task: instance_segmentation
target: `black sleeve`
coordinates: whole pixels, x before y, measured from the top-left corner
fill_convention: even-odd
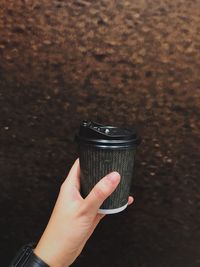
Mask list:
[[[34,253],[33,251],[29,258],[24,267],[51,267],[48,265],[40,258],[35,254]]]
[[[18,252],[15,257],[12,261],[9,267],[51,267],[46,263],[33,252],[33,249],[36,245],[36,243],[31,243],[22,247]]]

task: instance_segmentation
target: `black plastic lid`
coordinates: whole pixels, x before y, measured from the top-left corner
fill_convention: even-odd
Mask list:
[[[84,143],[89,144],[96,147],[115,148],[128,147],[135,147],[139,145],[141,141],[136,132],[135,129],[130,130],[125,128],[120,128],[108,125],[103,125],[95,122],[89,121],[84,120],[80,126],[79,133],[79,134],[75,136],[75,140],[79,143]]]

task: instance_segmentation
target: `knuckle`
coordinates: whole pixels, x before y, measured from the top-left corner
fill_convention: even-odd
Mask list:
[[[89,207],[88,209],[88,205],[82,204],[79,208],[77,213],[78,217],[78,218],[82,218],[84,221],[85,222],[89,222],[87,223],[91,222],[92,218],[93,220],[94,215],[91,213]]]
[[[60,187],[60,191],[63,191],[64,189],[64,183],[62,183]]]
[[[86,205],[83,204],[79,207],[78,212],[79,217],[82,217],[86,215],[87,213],[87,209]]]
[[[63,182],[60,187],[60,193],[64,193],[66,190],[66,186],[65,182]]]

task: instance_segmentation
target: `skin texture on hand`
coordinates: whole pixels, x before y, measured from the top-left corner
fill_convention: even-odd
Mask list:
[[[67,177],[61,186],[59,194],[48,224],[34,251],[34,253],[52,267],[66,267],[71,265],[80,254],[85,244],[102,218],[106,215],[104,214],[97,214],[99,208],[103,202],[116,188],[120,181],[120,174],[117,172],[112,172],[101,179],[94,187],[87,197],[83,199],[80,194],[80,165],[79,158],[77,158],[70,170]],[[133,203],[133,197],[129,197],[128,204]]]

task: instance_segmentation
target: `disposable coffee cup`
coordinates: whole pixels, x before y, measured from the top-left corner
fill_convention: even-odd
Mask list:
[[[121,177],[120,183],[115,190],[103,203],[97,213],[106,214],[114,214],[122,211],[127,207],[131,184],[133,175],[135,155],[137,147],[140,143],[140,139],[135,129],[128,129],[107,125],[103,125],[95,122],[83,120],[80,126],[79,133],[75,135],[75,139],[78,145],[78,151],[80,163],[81,175],[80,173],[81,194],[84,199],[99,181],[102,178],[110,172],[117,171]]]

